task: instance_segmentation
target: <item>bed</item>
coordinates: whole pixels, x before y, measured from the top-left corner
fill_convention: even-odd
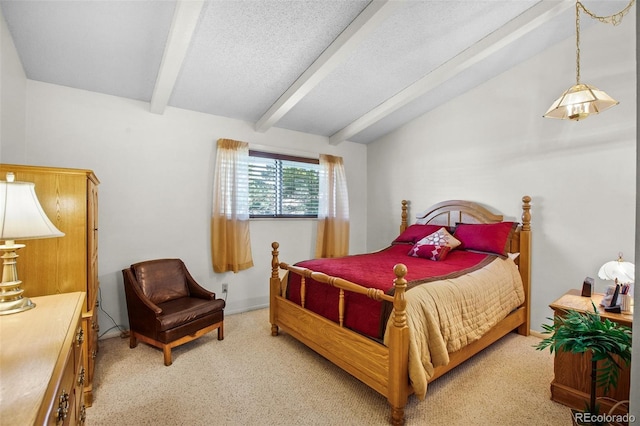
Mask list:
[[[279,243],[272,242],[272,268],[270,280],[270,319],[272,335],[277,336],[280,330],[289,334],[387,398],[391,409],[390,422],[395,425],[405,424],[404,409],[410,395],[414,393],[422,400],[426,392],[426,384],[441,376],[512,331],[528,336],[530,328],[531,198],[525,195],[522,199],[521,222],[505,222],[502,216],[475,202],[455,200],[441,202],[418,214],[414,225],[408,226],[408,201],[402,201],[400,235],[386,248],[374,253],[327,260],[312,260],[290,265],[279,260]],[[516,296],[497,296],[499,302],[468,308],[458,300],[437,299],[457,288],[469,290],[480,277],[491,282],[501,282],[505,292]],[[427,229],[444,229],[449,237],[459,236],[462,243],[460,247],[447,250],[446,257],[426,259],[415,257]],[[487,253],[483,241],[478,240],[485,230],[500,228],[502,233],[510,227],[502,253]],[[449,326],[454,330],[464,327],[461,340],[442,342],[442,334],[451,334]],[[429,279],[417,275],[423,264],[434,265],[436,272]],[[454,322],[439,330],[442,317],[460,318],[459,324]],[[461,300],[476,299],[474,295],[485,293],[484,281],[482,291],[460,296]],[[464,310],[462,316],[441,314],[459,308]],[[504,305],[506,312],[494,313],[494,307]],[[373,316],[362,325],[356,321],[365,316]],[[364,315],[360,303],[367,305],[371,312]],[[447,262],[460,264],[458,269],[448,266]],[[314,297],[330,305],[324,308]],[[340,276],[324,271],[341,271]],[[473,238],[468,237],[469,230],[474,231]],[[431,243],[433,233],[425,240]]]

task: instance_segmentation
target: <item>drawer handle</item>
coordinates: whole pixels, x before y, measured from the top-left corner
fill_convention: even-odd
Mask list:
[[[95,350],[93,350],[91,355],[92,359],[95,359],[97,356],[97,351]]]
[[[84,341],[84,332],[82,328],[79,328],[76,337],[77,346],[80,347]]]
[[[83,366],[80,371],[78,379],[78,383],[80,386],[84,386],[85,382],[85,369]]]
[[[79,422],[79,424],[84,424],[86,421],[86,406],[83,404],[80,411]]]
[[[59,402],[57,412],[57,423],[62,423],[66,418],[68,413],[69,407],[69,394],[64,389],[59,398]]]

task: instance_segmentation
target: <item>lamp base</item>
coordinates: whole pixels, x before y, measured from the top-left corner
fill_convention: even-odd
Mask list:
[[[605,311],[611,313],[621,313],[621,307],[620,305],[617,305],[613,306],[608,306],[604,307]]]
[[[30,309],[35,308],[36,305],[28,298],[21,297],[16,300],[10,300],[6,301],[4,300],[0,300],[0,315],[7,315],[22,312]]]
[[[34,308],[35,304],[28,298],[23,297],[24,290],[20,288],[22,283],[18,278],[16,264],[18,256],[15,250],[25,247],[23,244],[17,244],[13,241],[7,241],[5,245],[0,245],[0,250],[5,252],[1,257],[3,261],[2,282],[0,282],[0,315],[7,315],[22,312]]]

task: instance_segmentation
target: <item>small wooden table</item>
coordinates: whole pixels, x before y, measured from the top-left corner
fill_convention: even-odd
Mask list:
[[[591,353],[575,354],[561,351],[555,353],[554,366],[554,378],[551,384],[551,399],[575,409],[582,410],[589,404],[590,390]],[[562,316],[565,310],[574,310],[584,312],[593,310],[592,302],[597,306],[601,318],[606,318],[614,322],[631,327],[633,318],[632,314],[628,312],[622,313],[608,313],[599,304],[604,294],[595,294],[590,298],[581,296],[579,290],[571,290],[550,305],[555,315]],[[605,396],[613,400],[603,399],[597,400],[601,407],[601,412],[608,412],[617,401],[629,400],[630,378],[630,367],[623,364],[616,389],[611,388],[606,394],[600,387],[596,393],[597,397]],[[615,412],[622,413],[627,411],[621,409]]]

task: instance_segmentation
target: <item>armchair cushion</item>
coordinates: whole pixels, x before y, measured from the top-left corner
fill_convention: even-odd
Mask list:
[[[217,299],[212,301],[190,297],[185,297],[173,300],[157,305],[162,309],[162,313],[155,318],[158,320],[157,331],[164,331],[193,321],[199,318],[216,313],[220,314],[218,321],[222,319],[221,315],[225,305],[224,299]]]
[[[132,265],[136,280],[145,296],[152,302],[157,305],[167,301],[189,296],[189,291],[185,274],[183,268],[183,263],[178,259],[163,259],[159,260],[143,262]]]

